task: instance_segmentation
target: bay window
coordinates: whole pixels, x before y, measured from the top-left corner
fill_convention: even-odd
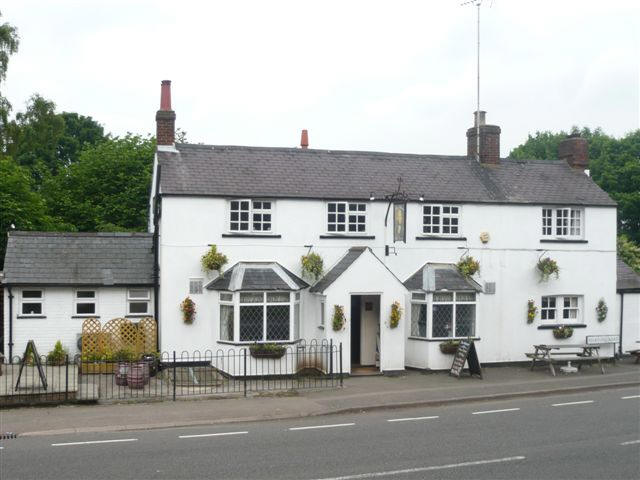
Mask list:
[[[234,341],[234,331],[235,307],[237,302],[238,342],[266,342],[289,341],[299,337],[300,323],[300,293],[280,292],[243,291],[236,293],[220,293],[220,341]]]
[[[436,292],[433,294],[432,315],[432,338],[459,338],[475,336],[476,324],[476,292]]]
[[[418,337],[427,337],[427,306],[426,293],[412,293],[411,312],[411,336]]]

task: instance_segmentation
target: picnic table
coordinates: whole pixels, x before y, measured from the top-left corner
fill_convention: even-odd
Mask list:
[[[562,344],[546,344],[534,345],[535,352],[526,354],[527,357],[532,359],[531,371],[533,370],[537,361],[546,362],[553,376],[556,375],[554,367],[554,363],[558,360],[587,360],[596,359],[603,375],[605,373],[604,368],[601,362],[599,354],[600,345],[588,344]],[[562,351],[564,350],[572,350],[570,351]],[[580,368],[580,363],[577,368]]]

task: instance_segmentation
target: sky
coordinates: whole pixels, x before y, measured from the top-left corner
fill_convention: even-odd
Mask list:
[[[58,1],[2,0],[2,21],[17,26],[21,40],[19,52],[11,58],[3,91],[18,112],[35,92],[55,102],[59,111],[70,111],[93,117],[114,135],[154,133],[162,79],[171,79],[176,123],[193,143],[293,147],[299,145],[301,128],[309,129],[310,148],[466,155],[466,129],[472,126],[476,102],[476,6],[460,5],[464,0],[368,1],[188,1],[99,0]],[[481,9],[481,109],[487,111],[487,122],[502,127],[501,156],[539,130],[568,130],[574,125],[600,128],[617,137],[640,127],[640,3],[636,0],[484,0]]]

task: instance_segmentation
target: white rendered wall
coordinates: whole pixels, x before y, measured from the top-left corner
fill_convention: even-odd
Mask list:
[[[586,207],[584,217],[585,243],[541,243],[541,206],[492,205],[468,204],[461,206],[461,235],[467,240],[416,240],[422,229],[421,205],[410,203],[407,209],[407,243],[391,243],[391,225],[384,229],[384,219],[387,205],[382,202],[368,202],[367,233],[376,239],[321,239],[319,235],[326,234],[326,203],[314,200],[274,200],[274,233],[282,238],[223,238],[221,234],[228,233],[228,200],[213,198],[163,197],[160,245],[161,279],[161,341],[163,350],[217,349],[218,331],[218,312],[217,293],[207,291],[194,299],[198,311],[194,325],[183,325],[178,304],[188,295],[188,278],[201,276],[200,257],[214,243],[229,259],[228,267],[239,261],[276,261],[301,276],[300,257],[308,252],[308,245],[323,257],[326,271],[352,246],[368,246],[403,282],[426,262],[456,263],[466,251],[481,262],[480,282],[496,282],[496,295],[478,295],[477,333],[481,338],[477,345],[481,362],[525,360],[534,343],[555,341],[550,330],[537,330],[542,323],[539,316],[532,325],[526,324],[526,304],[531,297],[539,307],[542,295],[583,295],[583,318],[586,328],[576,329],[571,342],[582,342],[587,334],[617,334],[615,231],[616,211],[612,208]],[[448,368],[451,359],[440,354],[437,344],[406,339],[406,365],[434,368]],[[306,338],[320,338],[324,332],[318,328],[319,304],[313,296],[303,292],[301,330]],[[560,267],[560,278],[540,283],[534,266],[543,253],[557,261]],[[609,306],[609,318],[600,325],[595,318],[595,305],[603,297]],[[365,287],[369,273],[364,273],[359,281],[362,285],[344,285],[345,292],[368,293]],[[389,245],[395,246],[396,254],[384,257],[385,234]],[[482,232],[488,232],[491,240],[485,245],[478,238]],[[327,322],[330,322],[331,306],[327,300]],[[350,303],[343,299],[345,309]]]
[[[72,356],[79,352],[77,348],[77,337],[82,331],[82,324],[86,317],[74,318],[74,297],[76,289],[67,287],[12,287],[13,299],[13,356],[21,356],[24,352],[28,341],[33,339],[40,355],[46,355],[54,346],[57,340],[61,341],[63,346]],[[109,319],[127,317],[127,289],[118,287],[103,287],[95,289],[97,294],[96,314],[103,326]],[[31,318],[20,315],[21,290],[33,290],[40,289],[44,290],[43,315],[47,318]],[[9,354],[9,307],[8,288],[5,288],[5,355]],[[149,287],[151,295],[150,306],[150,311],[153,312],[153,289]],[[138,321],[141,317],[129,317],[132,322]],[[90,290],[94,288],[87,287],[82,289]],[[148,316],[154,316],[151,312]]]
[[[636,343],[640,340],[640,293],[625,293],[623,304],[623,321],[622,348],[623,352],[640,349],[640,343]],[[621,295],[618,294],[617,302],[618,308],[618,313],[614,320],[619,323],[620,301]]]

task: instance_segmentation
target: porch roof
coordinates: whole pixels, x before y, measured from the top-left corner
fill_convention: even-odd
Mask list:
[[[457,269],[454,264],[439,264],[427,263],[403,283],[410,290],[421,290],[429,292],[446,290],[451,291],[466,291],[473,290],[478,292],[482,292],[482,287],[472,279],[464,277]]]
[[[223,274],[210,282],[205,286],[209,290],[238,291],[238,290],[251,291],[277,290],[282,291],[292,291],[306,288],[310,285],[276,262],[238,262]]]
[[[640,275],[637,273],[619,257],[617,259],[617,291],[624,293],[640,293]]]

